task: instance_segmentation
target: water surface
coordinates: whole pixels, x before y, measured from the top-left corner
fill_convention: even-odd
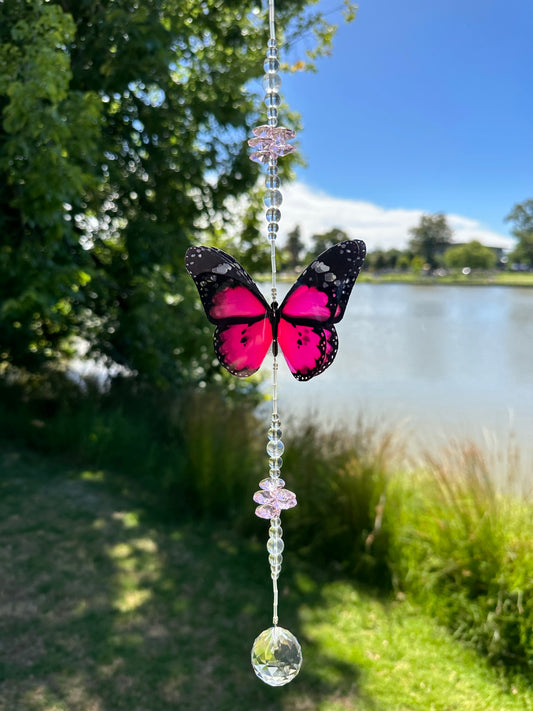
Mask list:
[[[355,286],[343,321],[338,325],[339,351],[333,365],[321,375],[308,382],[298,382],[290,374],[284,362],[280,363],[280,411],[286,420],[288,415],[307,416],[310,412],[327,422],[350,422],[363,413],[403,426],[415,447],[429,447],[454,437],[474,439],[485,444],[505,445],[511,432],[528,455],[533,449],[533,289],[490,286],[453,286],[361,283]],[[282,284],[279,290],[282,297],[290,286]]]

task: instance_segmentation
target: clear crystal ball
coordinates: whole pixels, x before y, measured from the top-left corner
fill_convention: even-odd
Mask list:
[[[297,639],[290,631],[278,626],[274,626],[262,632],[255,640],[252,648],[251,657],[252,665],[256,674],[262,681],[271,686],[281,686],[290,682],[299,672],[302,662],[302,651]]]

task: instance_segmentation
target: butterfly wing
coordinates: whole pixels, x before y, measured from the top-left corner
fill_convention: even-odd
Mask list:
[[[338,339],[334,325],[342,319],[354,284],[362,266],[366,251],[364,242],[348,240],[335,245],[317,257],[302,273],[285,298],[279,310],[279,321],[277,339],[292,374],[299,380],[308,380],[324,371],[334,360],[338,347]]]
[[[216,354],[221,364],[234,375],[245,378],[258,370],[272,341],[271,310],[258,288],[244,268],[231,256],[214,247],[189,247],[186,253],[185,262],[187,270],[195,282],[207,317],[217,327],[214,336],[214,345]]]

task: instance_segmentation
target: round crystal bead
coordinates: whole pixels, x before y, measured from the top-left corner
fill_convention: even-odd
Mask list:
[[[271,440],[277,439],[281,439],[282,433],[282,429],[278,426],[273,426],[269,428],[268,433],[268,438]]]
[[[273,423],[277,422],[279,423],[280,422],[280,418],[278,413],[273,413],[271,417],[272,424]],[[268,167],[269,169],[271,168],[270,164]],[[273,166],[271,166],[277,168],[277,165]],[[270,169],[269,172],[268,170],[269,174],[272,174],[274,173],[270,173]]]
[[[281,87],[282,83],[281,77],[276,73],[267,73],[264,77],[262,83],[263,88],[265,92],[270,93],[279,92]]]
[[[266,449],[267,453],[273,458],[280,458],[284,451],[284,445],[282,441],[277,439],[272,439],[267,443]]]
[[[280,65],[278,60],[276,59],[267,59],[264,63],[264,68],[265,72],[270,73],[276,73],[279,69]]]
[[[267,175],[266,179],[265,180],[265,185],[267,189],[272,190],[276,190],[280,187],[281,183],[279,176],[273,176]]]
[[[277,176],[279,172],[279,167],[277,163],[277,159],[273,160],[275,161],[269,163],[267,167],[267,174],[270,176]],[[276,416],[279,421],[279,416],[275,415],[275,416],[273,414],[272,418],[273,420]]]
[[[255,639],[251,653],[251,660],[254,671],[261,680],[271,686],[281,686],[286,684],[296,677],[301,667],[302,661],[302,651],[297,639],[290,631],[278,626],[274,626],[264,631]]]
[[[277,528],[273,528],[272,525],[269,529],[269,536],[272,538],[277,537],[281,538],[281,537],[283,533],[281,526]]]
[[[271,126],[276,127],[278,118],[278,112],[276,108],[274,107],[269,107],[267,110],[267,117],[268,121],[267,122],[269,126]]]
[[[279,209],[270,207],[266,212],[266,218],[268,222],[279,222],[281,218],[281,213]]]
[[[269,233],[274,233],[272,236],[272,239],[275,239],[275,234],[276,232],[277,233],[279,229],[279,225],[278,224],[273,222],[274,223],[269,223],[267,228]],[[269,237],[270,239],[270,234]]]
[[[281,537],[273,537],[268,539],[267,545],[267,549],[269,553],[275,556],[279,555],[283,552],[284,548],[284,543]]]
[[[270,554],[269,557],[269,562],[272,567],[281,567],[283,559],[283,557],[280,552],[279,554]]]
[[[269,108],[274,107],[279,107],[281,103],[281,98],[279,94],[274,91],[266,94],[264,100],[265,105]]]
[[[269,460],[269,467],[271,471],[275,470],[279,470],[282,466],[283,462],[281,457],[279,456],[271,456]]]
[[[270,190],[265,193],[264,199],[264,203],[266,207],[277,207],[281,205],[283,201],[282,194],[279,190]]]

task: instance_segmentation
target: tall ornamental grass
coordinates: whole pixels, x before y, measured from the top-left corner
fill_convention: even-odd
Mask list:
[[[533,670],[533,502],[529,496],[498,490],[487,457],[473,444],[456,443],[442,457],[429,457],[423,471],[397,478],[394,483],[395,516],[390,512],[385,524],[390,540],[390,562],[397,585],[414,595],[461,639],[470,643],[494,662]]]

